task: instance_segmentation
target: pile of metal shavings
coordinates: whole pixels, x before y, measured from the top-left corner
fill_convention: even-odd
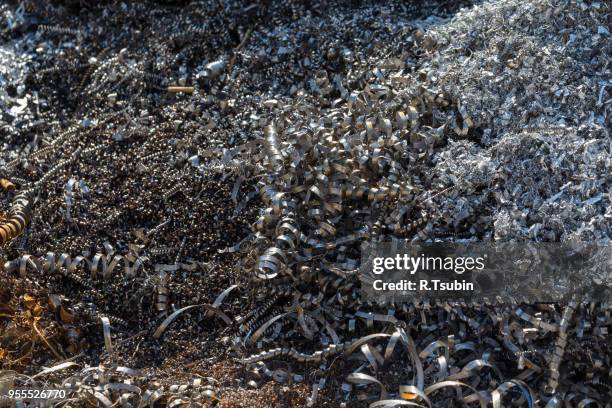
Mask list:
[[[565,241],[572,239],[609,241],[611,234],[610,52],[609,5],[603,2],[528,1],[506,0],[469,3],[450,1],[381,5],[368,2],[102,2],[94,6],[74,1],[8,3],[0,6],[2,139],[0,161],[3,239],[0,299],[0,390],[12,385],[65,388],[73,400],[84,405],[119,406],[397,406],[446,407],[461,406],[610,407],[612,305],[576,302],[565,305],[524,305],[438,302],[384,306],[361,303],[357,274],[361,242],[390,236],[414,240],[504,240]]]

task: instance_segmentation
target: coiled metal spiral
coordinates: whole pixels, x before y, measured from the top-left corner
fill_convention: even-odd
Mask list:
[[[7,218],[3,220],[0,219],[0,245],[4,245],[18,236],[24,231],[31,218],[31,199],[29,194],[21,192],[15,195],[12,201],[11,209]],[[11,189],[9,185],[5,185],[4,188]]]

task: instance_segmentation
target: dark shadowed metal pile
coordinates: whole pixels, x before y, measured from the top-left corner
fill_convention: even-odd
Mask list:
[[[332,1],[267,2],[215,1],[101,2],[30,0],[0,4],[0,261],[0,399],[10,387],[66,388],[72,406],[240,406],[611,407],[611,303],[528,304],[441,302],[373,304],[362,301],[358,276],[361,242],[392,236],[417,241],[487,242],[504,241],[567,242],[574,240],[608,242],[612,236],[610,106],[610,6],[604,2],[520,0],[404,2]]]

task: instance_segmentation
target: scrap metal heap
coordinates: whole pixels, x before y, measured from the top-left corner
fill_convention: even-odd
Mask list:
[[[304,2],[245,5],[241,2],[103,2],[97,5],[27,1],[0,6],[0,106],[3,112],[0,156],[3,202],[13,203],[9,217],[0,218],[4,288],[0,289],[0,384],[65,385],[74,397],[91,404],[137,406],[149,404],[259,404],[452,407],[462,403],[482,406],[609,406],[612,308],[609,303],[571,302],[567,305],[439,302],[379,305],[362,302],[357,274],[360,243],[388,235],[417,241],[609,241],[612,234],[612,162],[610,136],[610,6],[604,2],[497,0],[472,4],[450,1],[380,5],[367,2]],[[299,390],[303,381],[313,389],[290,404],[252,391],[271,381]],[[205,377],[186,370],[197,366]]]

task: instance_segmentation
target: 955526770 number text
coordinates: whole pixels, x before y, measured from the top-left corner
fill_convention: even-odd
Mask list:
[[[15,389],[10,389],[5,392],[4,397],[8,397],[8,399],[22,400],[26,400],[30,401],[35,400],[40,400],[63,399],[67,398],[67,390],[63,389],[53,389],[31,388],[17,388]]]

